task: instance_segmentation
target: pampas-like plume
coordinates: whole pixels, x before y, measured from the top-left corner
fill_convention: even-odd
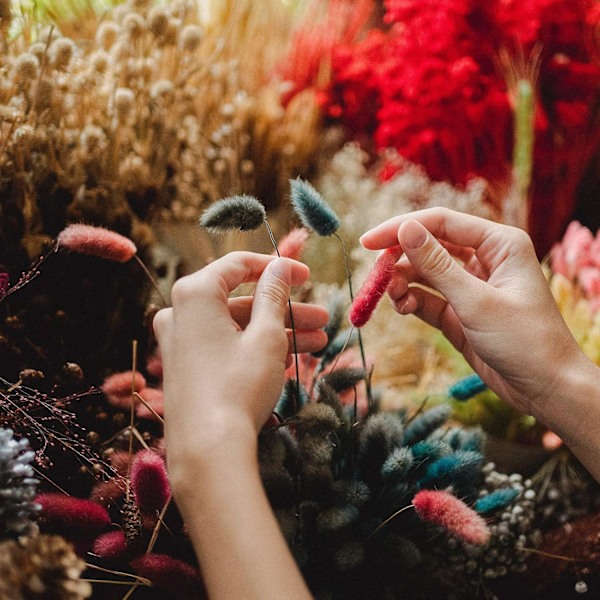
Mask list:
[[[309,233],[308,229],[301,227],[293,228],[278,244],[279,256],[289,258],[296,260],[301,260],[302,256]]]
[[[52,529],[56,529],[62,532],[69,531],[83,533],[93,537],[108,527],[111,523],[111,519],[107,510],[99,504],[90,500],[52,493],[46,493],[37,495],[36,501],[41,507],[40,516],[43,522],[49,525]]]
[[[462,501],[448,492],[432,490],[423,490],[416,494],[412,502],[418,515],[422,520],[440,526],[450,534],[468,543],[475,545],[484,545],[490,540],[490,531],[482,518]]]
[[[412,447],[412,452],[414,457],[417,462],[429,461],[436,460],[444,456],[446,456],[452,453],[452,448],[448,443],[442,440],[432,439],[427,439],[416,443]]]
[[[328,343],[322,350],[313,353],[313,356],[319,357],[328,352],[329,346],[333,341],[339,332],[343,322],[345,313],[345,308],[346,300],[343,294],[338,290],[329,297],[326,307],[329,315],[328,321],[323,330],[327,335]]]
[[[417,416],[405,427],[405,443],[410,445],[426,438],[449,418],[451,411],[451,407],[445,404],[440,404]]]
[[[358,463],[361,470],[367,478],[379,475],[382,466],[390,454],[397,448],[402,446],[404,437],[402,422],[395,414],[379,413],[369,417],[366,421],[359,438],[360,443],[358,455]]]
[[[381,470],[381,475],[386,479],[392,479],[403,480],[414,463],[414,458],[413,453],[410,448],[403,446],[404,447],[395,448],[389,455],[383,464]]]
[[[131,240],[115,232],[105,228],[82,224],[71,224],[59,233],[57,240],[59,245],[69,250],[119,262],[126,262],[136,254],[137,248]]]
[[[300,179],[290,180],[291,194],[291,202],[294,210],[299,217],[303,225],[313,230],[321,236],[328,236],[336,232],[340,225],[340,220],[334,211],[325,201],[319,193],[309,182]]]
[[[353,326],[359,328],[366,324],[371,317],[381,298],[385,292],[391,280],[393,274],[394,266],[403,252],[401,246],[393,246],[395,247],[385,249],[378,257],[373,267],[362,286],[356,295],[352,303],[349,314],[349,319]]]
[[[472,374],[458,381],[449,388],[449,395],[454,399],[463,401],[467,400],[480,393],[486,390],[487,386],[477,374]]]
[[[142,450],[135,455],[131,469],[131,486],[136,502],[142,510],[149,512],[160,512],[168,501],[171,494],[171,489],[164,460],[159,454],[152,450]]]
[[[305,431],[334,431],[340,428],[342,424],[335,411],[331,406],[323,403],[308,403],[302,407],[297,416],[301,419],[302,425]]]
[[[519,494],[519,490],[512,488],[507,488],[503,489],[499,489],[489,494],[478,499],[475,503],[474,507],[476,512],[485,514],[497,511],[505,508],[515,500]]]
[[[212,233],[219,234],[232,230],[249,231],[256,229],[266,220],[266,212],[264,207],[259,200],[250,195],[242,194],[223,199],[213,203],[200,217],[200,224]]]
[[[305,387],[295,379],[287,378],[279,399],[275,407],[274,412],[282,418],[288,418],[293,417],[296,412],[309,401],[309,395]]]
[[[150,580],[154,586],[160,590],[169,592],[172,596],[179,598],[204,598],[203,587],[198,571],[191,565],[168,555],[148,553],[140,555],[131,561],[131,566],[135,573]]]

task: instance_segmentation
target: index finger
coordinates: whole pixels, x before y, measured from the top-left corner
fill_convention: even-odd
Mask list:
[[[438,239],[459,246],[474,248],[476,250],[480,247],[489,235],[501,225],[486,219],[440,207],[411,212],[392,218],[384,222],[363,234],[360,239],[360,243],[367,249],[376,250],[398,245],[398,229],[403,222],[410,220],[415,220],[419,222],[433,235]]]

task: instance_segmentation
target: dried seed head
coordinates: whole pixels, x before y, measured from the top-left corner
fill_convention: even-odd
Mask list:
[[[340,221],[335,213],[313,186],[309,183],[299,179],[294,180],[290,180],[291,192],[291,200],[294,210],[304,225],[313,230],[322,236],[328,236],[334,233],[340,227]]]
[[[150,98],[156,102],[160,102],[164,104],[170,103],[174,97],[174,86],[172,81],[163,79],[154,83],[150,90]]]
[[[184,51],[191,52],[197,49],[202,42],[204,37],[204,31],[200,26],[193,24],[188,24],[181,30],[180,39],[181,46]]]
[[[99,74],[105,74],[108,68],[110,61],[110,57],[106,52],[102,50],[98,50],[90,55],[89,60],[93,71]]]
[[[128,13],[124,18],[122,24],[124,30],[131,41],[135,41],[139,40],[142,36],[144,32],[145,28],[145,22],[143,18],[140,14],[134,13]]]
[[[93,125],[87,125],[81,130],[80,141],[81,146],[87,151],[93,153],[104,145],[106,138],[104,131],[100,127]]]
[[[125,262],[132,258],[137,250],[135,244],[129,239],[113,231],[104,228],[81,224],[73,224],[66,227],[58,236],[57,240],[59,245],[73,251],[119,262]]]
[[[119,33],[119,28],[117,24],[109,21],[105,21],[100,24],[96,33],[96,41],[99,47],[105,51],[110,49],[116,41]]]
[[[70,38],[58,38],[50,45],[48,53],[51,64],[58,70],[63,70],[67,68],[71,62],[76,49],[75,43]]]
[[[165,44],[172,45],[176,45],[177,43],[180,28],[182,23],[180,19],[173,17],[168,19],[168,23],[163,36]]]
[[[169,22],[169,13],[163,6],[155,6],[150,11],[148,15],[148,25],[149,29],[156,37],[160,37],[164,35],[167,29]]]
[[[25,81],[34,80],[38,75],[40,63],[37,57],[31,53],[23,53],[17,57],[13,65],[13,71],[16,79]]]
[[[119,87],[115,92],[114,105],[117,118],[120,123],[124,122],[130,114],[135,101],[135,94],[130,88]]]
[[[247,195],[238,195],[215,202],[204,212],[200,218],[200,224],[213,233],[223,233],[229,230],[250,231],[258,228],[264,221],[266,217],[266,212],[264,207],[255,197]]]

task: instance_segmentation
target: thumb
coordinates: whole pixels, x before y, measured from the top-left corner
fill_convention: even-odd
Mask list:
[[[290,294],[292,275],[292,269],[290,263],[282,258],[275,258],[264,270],[255,289],[250,322],[250,327],[260,327],[263,331],[267,328],[276,328],[283,331],[284,319]]]
[[[452,257],[449,253],[427,229],[420,222],[413,220],[409,220],[402,223],[398,231],[398,240],[411,264],[420,276],[433,288],[442,293],[451,304],[455,298],[459,303],[464,301],[465,292],[474,291],[472,286],[476,286],[481,282],[467,273]]]

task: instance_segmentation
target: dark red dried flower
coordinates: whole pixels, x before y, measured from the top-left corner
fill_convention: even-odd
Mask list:
[[[118,559],[125,555],[127,548],[125,537],[122,530],[116,530],[114,531],[106,532],[97,537],[93,545],[93,553],[104,559],[113,560]]]
[[[74,531],[93,536],[106,529],[110,525],[111,520],[106,508],[97,503],[90,500],[78,498],[61,494],[45,493],[37,496],[35,502],[41,505],[40,519],[52,529],[62,531]]]
[[[151,513],[161,512],[172,494],[164,459],[157,452],[150,450],[142,450],[135,455],[131,469],[131,487],[136,502],[143,511]]]
[[[141,555],[132,560],[130,564],[135,573],[150,580],[155,587],[166,592],[175,597],[184,600],[189,598],[202,599],[207,597],[198,570],[191,565],[168,555],[151,553]]]

